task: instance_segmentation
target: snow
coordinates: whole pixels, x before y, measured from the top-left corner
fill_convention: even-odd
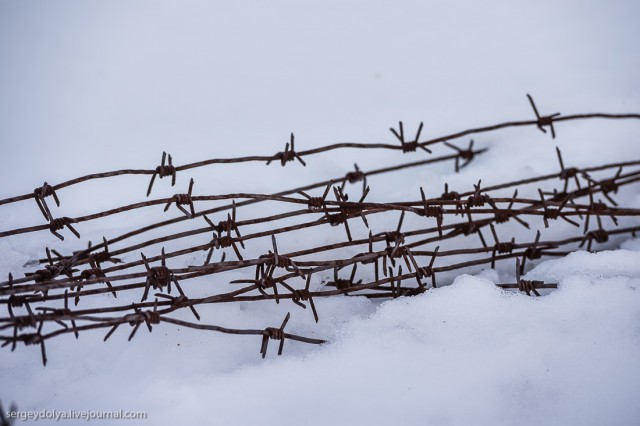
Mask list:
[[[164,149],[180,164],[216,157],[280,152],[292,130],[299,150],[341,141],[393,141],[388,129],[401,118],[410,134],[423,119],[427,138],[476,126],[533,117],[524,93],[532,93],[542,113],[640,112],[640,87],[637,83],[640,4],[632,1],[446,2],[297,2],[280,0],[272,2],[73,1],[0,4],[0,133],[2,198],[92,172],[157,166]],[[42,368],[37,346],[0,351],[0,400],[5,408],[14,401],[20,409],[108,409],[147,410],[150,420],[130,424],[256,424],[603,425],[639,424],[640,410],[634,398],[640,382],[640,242],[625,235],[595,246],[600,253],[575,252],[562,258],[533,262],[525,278],[559,283],[559,289],[539,298],[501,290],[492,283],[514,281],[514,263],[499,261],[496,270],[477,268],[437,276],[446,286],[416,297],[377,303],[357,297],[316,300],[321,322],[315,325],[311,313],[289,304],[254,302],[201,308],[202,323],[259,329],[279,323],[291,311],[290,332],[329,340],[321,347],[288,341],[280,358],[272,341],[266,360],[259,358],[260,337],[223,335],[158,324],[151,335],[142,329],[130,344],[120,329],[104,344],[102,332],[63,337],[47,342],[49,364]],[[640,159],[638,121],[557,123],[555,140],[530,127],[475,136],[476,146],[490,149],[457,175],[447,163],[369,179],[372,202],[417,198],[422,185],[428,196],[441,193],[444,183],[462,192],[481,179],[484,185],[559,171],[554,146],[561,147],[567,167]],[[356,160],[363,171],[423,157],[376,151],[345,151],[338,155],[311,156],[307,167],[250,165],[213,166],[178,175],[176,187],[157,181],[152,198],[185,191],[191,176],[197,193],[272,192],[345,174]],[[84,240],[59,242],[45,232],[0,240],[0,274],[25,272],[24,263],[42,254],[45,245],[67,252],[140,224],[168,217],[159,207],[78,226]],[[148,177],[129,176],[88,183],[61,191],[60,215],[75,216],[143,199]],[[532,218],[530,232],[514,222],[499,226],[499,235],[529,241],[540,227],[543,241],[575,235],[575,229],[556,220],[548,230]],[[1,230],[42,223],[42,217],[32,201],[0,207]],[[285,252],[312,241],[318,245],[343,239],[343,230],[318,228],[277,238]],[[638,187],[627,187],[615,196],[622,206],[640,207]],[[377,232],[396,226],[397,213],[369,220]],[[238,210],[240,218],[251,218],[277,206],[266,204]],[[254,257],[268,249],[268,238],[247,243],[247,256]],[[206,235],[165,245],[168,250],[208,241]],[[186,290],[191,295],[206,294],[208,280],[198,280]],[[174,268],[202,261],[206,252],[169,264]],[[405,228],[418,227],[425,218],[406,216]],[[215,284],[245,276],[236,272],[222,275]],[[354,222],[352,233],[365,237],[368,230]],[[535,196],[537,185],[521,190],[522,197]],[[312,287],[319,288],[327,275],[313,277]],[[451,153],[439,146],[433,155]],[[359,195],[359,183],[347,190]],[[621,227],[635,221],[621,217]]]
[[[212,382],[205,380],[194,387],[187,385],[188,395],[209,394],[218,395],[216,415],[221,424],[297,424],[303,417],[305,424],[336,424],[348,418],[353,424],[541,424],[634,424],[640,414],[634,395],[640,377],[639,340],[640,296],[638,291],[639,278],[579,278],[567,273],[560,290],[540,300],[498,290],[491,281],[466,275],[460,276],[451,286],[418,297],[385,303],[371,316],[350,320],[339,340],[308,356],[243,369]],[[237,395],[250,402],[251,410],[237,419]],[[604,258],[593,260],[597,264],[605,264]]]

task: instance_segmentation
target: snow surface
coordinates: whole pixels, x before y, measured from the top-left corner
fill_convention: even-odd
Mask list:
[[[524,94],[531,92],[543,112],[640,112],[640,87],[637,83],[640,3],[633,1],[500,2],[337,1],[293,2],[40,1],[0,3],[0,177],[2,198],[95,171],[156,166],[164,149],[180,164],[207,158],[272,153],[282,150],[290,131],[295,131],[298,150],[340,141],[394,141],[387,129],[402,118],[409,132],[423,119],[427,138],[471,127],[532,116]],[[600,425],[639,425],[640,409],[635,399],[640,384],[640,242],[622,236],[596,247],[601,253],[576,252],[564,258],[537,262],[525,278],[559,282],[560,289],[538,299],[498,289],[491,283],[513,280],[513,263],[499,261],[496,271],[476,268],[437,277],[450,285],[417,297],[380,303],[358,298],[316,300],[321,323],[315,325],[310,313],[285,304],[247,303],[201,308],[202,323],[254,328],[277,324],[291,310],[290,331],[330,341],[322,347],[286,342],[284,356],[276,357],[272,343],[266,361],[259,358],[259,337],[228,336],[161,325],[129,342],[121,329],[105,344],[102,333],[84,333],[78,341],[69,335],[47,343],[49,365],[42,367],[37,346],[0,351],[0,402],[16,402],[20,409],[117,409],[149,411],[149,420],[131,424],[253,424]],[[475,136],[476,146],[491,148],[457,175],[450,164],[406,170],[387,178],[370,178],[372,202],[416,198],[421,185],[430,196],[441,193],[444,182],[462,192],[482,177],[484,185],[558,171],[554,146],[559,146],[569,167],[640,158],[639,123],[595,121],[556,125],[556,141],[532,127]],[[356,160],[363,171],[422,157],[375,151],[345,151],[339,156],[321,155],[310,158],[307,167],[248,165],[209,167],[178,175],[176,188],[157,182],[153,197],[170,196],[194,177],[196,193],[272,192],[345,174]],[[0,274],[28,272],[23,263],[42,255],[44,244],[67,252],[145,222],[167,218],[161,207],[113,217],[93,226],[78,226],[84,243],[68,239],[62,244],[46,233],[0,240]],[[61,192],[60,215],[74,216],[142,199],[148,179],[132,176],[83,184]],[[1,229],[42,223],[42,217],[32,201],[0,207]],[[322,244],[344,238],[337,230],[318,229],[277,239],[284,252],[312,241]],[[531,240],[542,223],[533,221],[531,232],[511,223],[498,228],[501,235]],[[576,232],[558,221],[542,231],[543,239],[559,239]],[[639,190],[627,187],[615,198],[626,206],[640,207]],[[381,231],[395,226],[397,214],[371,220],[372,229]],[[269,245],[267,238],[248,245],[247,256],[261,255]],[[199,280],[186,291],[191,295],[206,294],[208,280]],[[242,219],[259,216],[266,205],[239,210]],[[205,237],[166,245],[169,250],[209,240]],[[173,268],[202,261],[204,254],[197,254]],[[407,217],[406,228],[419,225],[421,218]],[[536,196],[534,186],[521,191],[522,196]],[[353,225],[354,234],[366,236],[366,228]],[[220,279],[238,279],[243,272],[233,272]],[[312,283],[317,289],[328,276],[319,276]],[[439,146],[434,156],[451,152]]]

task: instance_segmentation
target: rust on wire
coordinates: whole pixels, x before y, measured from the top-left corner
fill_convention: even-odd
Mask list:
[[[157,177],[161,179],[169,176],[172,178],[172,182],[171,186],[175,186],[176,180],[176,169],[172,163],[172,157],[165,152],[163,152],[162,156],[161,165],[156,168],[151,178],[148,188],[147,193],[147,197],[150,195],[156,178]]]
[[[474,144],[474,140],[472,138],[469,144],[466,149],[462,149],[448,142],[442,142],[447,146],[453,149],[458,153],[455,160],[455,172],[458,173],[461,169],[466,167],[475,157],[477,153],[473,149]]]
[[[187,194],[176,194],[169,200],[164,209],[165,213],[169,209],[172,203],[175,203],[176,207],[190,219],[195,217],[195,210],[193,201],[192,197],[192,193],[194,182],[191,178]],[[188,206],[190,210],[188,211],[182,206]]]
[[[79,232],[71,225],[78,222],[75,219],[67,217],[62,217],[60,218],[51,218],[50,221],[49,229],[51,233],[61,240],[64,240],[64,238],[58,231],[62,230],[66,226],[77,238],[81,238]]]
[[[415,152],[419,148],[424,151],[428,153],[432,153],[432,151],[428,148],[419,142],[420,135],[422,131],[423,127],[423,122],[420,123],[417,130],[415,138],[413,141],[406,141],[404,131],[403,122],[399,120],[399,129],[397,132],[394,128],[390,128],[390,130],[400,143],[401,147],[403,153]]]
[[[537,119],[536,125],[541,132],[546,133],[547,131],[544,127],[549,127],[553,140],[556,136],[555,130],[553,124],[555,118],[560,116],[560,113],[555,113],[550,115],[542,116],[539,113],[535,103],[532,97],[527,93],[527,97],[534,112]]]
[[[266,162],[267,166],[273,161],[279,161],[283,167],[289,162],[296,160],[298,160],[303,166],[307,166],[301,155],[295,151],[295,137],[293,133],[290,134],[290,142],[287,143],[284,151],[279,152]]]
[[[0,201],[4,205],[33,197],[48,224],[0,232],[0,237],[48,229],[61,240],[63,227],[80,238],[73,224],[95,220],[117,213],[155,205],[176,206],[184,215],[163,222],[146,225],[120,236],[66,255],[48,247],[41,267],[18,279],[9,274],[8,282],[0,283],[0,304],[7,304],[8,317],[0,317],[0,345],[14,349],[18,343],[39,346],[43,363],[47,363],[45,341],[66,334],[78,335],[89,330],[103,330],[107,341],[122,325],[129,326],[128,339],[132,340],[143,325],[150,331],[160,323],[232,334],[261,336],[261,356],[266,356],[269,340],[278,340],[281,355],[285,339],[316,345],[325,341],[284,332],[290,318],[288,312],[280,327],[236,329],[179,320],[169,315],[187,309],[200,321],[196,307],[208,304],[269,301],[284,305],[287,300],[301,308],[309,307],[315,322],[319,321],[317,298],[343,296],[390,298],[419,295],[445,283],[442,273],[497,265],[508,258],[516,262],[516,282],[496,285],[539,297],[541,290],[557,288],[557,284],[522,279],[526,262],[564,254],[579,247],[598,248],[620,235],[635,234],[640,226],[605,228],[602,221],[607,218],[617,226],[619,221],[640,217],[640,210],[620,206],[610,197],[622,188],[640,182],[640,171],[628,171],[640,165],[640,160],[582,168],[566,167],[560,150],[555,148],[561,171],[481,188],[481,180],[468,192],[449,191],[448,184],[439,198],[428,198],[421,186],[418,199],[381,202],[365,201],[371,187],[368,177],[422,165],[454,160],[456,172],[468,165],[482,150],[474,150],[473,139],[465,150],[454,145],[449,140],[496,129],[517,126],[535,126],[555,137],[554,122],[586,118],[640,118],[635,115],[592,114],[571,116],[540,115],[532,98],[528,97],[536,115],[536,121],[512,122],[458,132],[448,137],[420,142],[422,122],[413,140],[406,139],[402,122],[393,133],[401,145],[343,143],[297,153],[293,133],[284,151],[274,155],[211,160],[175,167],[166,152],[156,170],[132,170],[91,175],[58,185],[45,184],[31,194]],[[86,180],[123,174],[151,174],[148,196],[156,178],[171,177],[174,186],[176,172],[209,164],[256,161],[305,164],[304,156],[345,148],[390,149],[408,153],[442,141],[457,154],[363,172],[356,164],[355,169],[335,178],[274,194],[240,194],[192,196],[193,178],[186,194],[126,206],[86,216],[53,218],[44,198],[51,197],[59,205],[57,190]],[[541,216],[545,226],[558,218],[581,229],[559,241],[542,241],[538,230],[534,241],[516,243],[514,239],[500,239],[500,225],[512,221],[530,229],[528,218]],[[238,220],[236,208],[265,201],[292,207],[287,212]],[[339,240],[321,245],[306,237],[313,227],[344,226],[346,233],[333,231]],[[148,258],[143,254],[138,258],[119,257],[170,241],[186,243],[181,247]],[[197,278],[216,282],[203,297],[186,297],[184,283]],[[201,216],[207,225],[169,235],[163,227]],[[246,251],[244,241],[271,238],[272,250],[258,257]],[[293,241],[304,241],[297,251],[280,253],[275,235],[294,233]],[[546,181],[550,185],[533,198],[518,198],[519,188]],[[247,271],[255,268],[254,279],[234,279],[228,287],[219,274],[230,271]],[[191,257],[208,250],[204,264],[170,269],[166,261],[171,258],[189,265]],[[367,239],[351,234],[348,220],[360,217],[369,230]],[[121,242],[152,229],[166,232],[161,236],[123,246]],[[363,183],[362,196],[355,202],[344,191],[347,183]],[[391,230],[375,230],[378,216],[398,218]],[[333,279],[315,291],[311,289],[312,278],[333,272]],[[196,210],[193,203],[228,200],[225,206]],[[192,236],[213,232],[208,244],[189,242]],[[142,296],[137,303],[122,303],[118,293]],[[274,224],[297,217],[312,218],[296,224]],[[481,230],[489,227],[494,241],[488,245]],[[238,259],[226,261],[224,249],[233,249]],[[101,295],[114,295],[98,306],[91,302]],[[508,199],[495,194],[501,188],[514,192]],[[218,222],[208,219],[220,211],[227,216]],[[212,262],[213,251],[222,250],[220,261]],[[595,173],[613,173],[606,179],[595,179]],[[433,218],[435,222],[416,220],[410,216]],[[263,226],[250,234],[245,226]],[[348,278],[339,277],[340,270],[350,271]],[[333,186],[335,201],[327,198]],[[467,237],[478,234],[481,243]],[[75,308],[70,308],[70,299],[75,298]],[[304,286],[293,283],[302,277]],[[453,248],[440,250],[442,243]],[[311,190],[323,191],[317,197]],[[151,289],[156,297],[149,301]]]
[[[45,197],[52,196],[55,202],[58,207],[60,206],[60,202],[54,188],[45,181],[42,187],[37,188],[33,191],[35,200],[39,208],[47,221],[51,220],[53,217],[46,202]]]
[[[175,186],[176,172],[214,164],[224,164],[257,161],[269,161],[279,160],[283,165],[294,157],[303,163],[301,157],[336,150],[353,148],[366,149],[402,150],[404,152],[411,152],[419,148],[429,152],[428,146],[475,134],[490,132],[505,128],[536,125],[541,131],[546,132],[545,127],[550,127],[555,138],[554,122],[593,119],[640,119],[640,114],[630,113],[615,114],[611,113],[590,113],[566,115],[553,114],[549,116],[540,116],[532,98],[527,95],[536,116],[536,120],[529,120],[513,121],[473,128],[468,129],[422,142],[418,142],[421,125],[415,141],[409,142],[405,141],[402,123],[399,132],[392,128],[393,135],[401,142],[401,146],[376,143],[359,143],[349,142],[337,143],[296,153],[293,147],[273,156],[248,156],[236,158],[220,158],[201,161],[176,167],[172,163],[171,156],[164,152],[162,158],[161,165],[152,170],[138,169],[131,169],[92,174],[76,178],[51,186],[51,189],[46,188],[29,193],[0,200],[0,205],[5,205],[33,198],[43,200],[50,191],[53,195],[57,190],[91,180],[126,175],[152,175],[146,195],[150,195],[156,177],[162,178],[172,176],[172,186]],[[39,203],[45,219],[50,216],[44,206]],[[472,152],[454,157],[466,161],[466,156],[471,156]]]

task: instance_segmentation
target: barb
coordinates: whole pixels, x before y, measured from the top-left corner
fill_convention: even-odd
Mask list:
[[[455,172],[458,173],[461,169],[466,167],[475,157],[476,153],[473,149],[474,141],[472,138],[467,149],[462,149],[448,142],[444,142],[445,145],[457,151],[458,153],[456,157],[455,164]],[[460,163],[462,159],[463,163],[461,165]]]
[[[544,211],[543,217],[545,228],[549,227],[548,220],[556,220],[560,218],[574,226],[579,227],[578,223],[570,219],[565,215],[561,214],[562,209],[565,207],[570,198],[569,195],[564,199],[558,208],[549,207],[540,188],[538,191]]]
[[[333,183],[333,181],[329,181],[322,196],[320,197],[312,197],[303,191],[296,191],[301,195],[308,199],[308,209],[315,209],[319,210],[321,209],[326,211],[327,208],[326,203],[326,199]]]
[[[289,162],[293,161],[297,159],[304,167],[306,164],[302,158],[300,154],[295,151],[295,137],[293,133],[291,133],[290,138],[290,142],[286,144],[284,152],[279,152],[266,162],[268,166],[272,161],[276,160],[280,161],[280,162],[283,167]],[[289,146],[291,148],[289,151]]]
[[[167,159],[167,153],[163,152],[162,156],[161,165],[156,168],[152,175],[148,188],[147,193],[147,198],[151,193],[156,176],[160,178],[160,179],[171,176],[172,180],[171,186],[175,186],[176,180],[176,169],[172,163],[172,159],[171,155],[168,155],[168,163],[164,163]]]
[[[171,282],[177,282],[177,278],[166,265],[165,252],[163,247],[162,252],[161,266],[150,267],[146,257],[141,252],[141,256],[144,263],[147,274],[145,285],[144,293],[142,297],[141,302],[147,299],[150,288],[161,290],[166,286],[171,294]]]
[[[262,343],[260,352],[263,358],[265,358],[267,352],[269,339],[278,340],[280,341],[278,351],[278,355],[282,355],[282,353],[286,336],[284,330],[290,318],[290,313],[287,314],[283,322],[279,328],[268,327],[264,329]]]
[[[416,213],[427,218],[432,217],[436,219],[439,237],[443,237],[442,229],[444,210],[441,205],[430,205],[427,200],[424,191],[422,187],[420,187],[421,198],[422,200],[423,210]],[[446,185],[444,190],[447,190]]]
[[[619,205],[616,202],[608,193],[617,193],[619,188],[617,181],[621,176],[623,168],[621,165],[614,177],[605,179],[600,181],[597,181],[591,178],[591,176],[586,172],[582,173],[583,177],[588,180],[592,184],[600,188],[603,194],[612,205],[617,206]]]
[[[570,179],[574,180],[577,189],[580,190],[581,188],[580,182],[578,178],[578,174],[579,170],[575,167],[565,168],[562,156],[560,149],[556,145],[556,151],[561,170],[559,178],[564,181],[564,188],[560,194],[566,196],[567,194],[568,184]]]
[[[68,217],[62,217],[55,219],[51,218],[50,221],[49,229],[51,233],[61,240],[64,240],[64,237],[56,231],[62,230],[66,226],[79,240],[81,237],[79,233],[71,224],[77,222],[76,220]]]
[[[305,289],[294,289],[287,284],[283,280],[282,284],[292,293],[292,301],[296,304],[306,310],[306,306],[303,302],[307,302],[310,304],[313,315],[316,323],[318,323],[319,319],[317,311],[310,290],[310,282],[312,274],[307,274]]]
[[[537,297],[541,296],[538,290],[543,289],[557,289],[557,283],[544,283],[543,281],[531,280],[525,280],[521,278],[521,272],[520,274],[521,266],[519,261],[516,257],[516,283],[498,284],[497,285],[502,288],[506,289],[511,288],[515,288],[522,292],[526,293],[530,297],[532,292]]]
[[[55,202],[58,207],[60,206],[60,202],[54,188],[45,181],[42,187],[37,188],[33,191],[35,200],[40,210],[44,216],[47,221],[50,221],[53,217],[47,204],[45,198],[49,196],[53,197]]]
[[[403,153],[414,152],[419,148],[428,153],[432,153],[432,151],[421,144],[420,144],[419,140],[423,127],[423,122],[421,122],[416,133],[416,136],[414,140],[410,142],[406,142],[404,133],[403,122],[399,120],[399,132],[392,128],[390,130],[398,140],[400,143]]]
[[[194,182],[191,178],[188,191],[186,194],[175,194],[169,201],[166,205],[164,209],[165,213],[168,210],[172,203],[175,203],[176,207],[182,212],[189,218],[191,219],[195,217],[195,211],[192,197],[192,193]],[[188,205],[191,211],[187,211],[182,205]]]
[[[357,269],[357,263],[354,263],[351,272],[350,277],[347,279],[339,278],[338,272],[339,268],[337,265],[333,269],[333,281],[328,282],[326,285],[329,286],[334,287],[339,290],[345,295],[349,294],[349,289],[357,285],[362,283],[362,280],[354,281]]]
[[[340,190],[343,191],[347,181],[352,184],[362,181],[363,183],[362,189],[363,195],[366,190],[367,186],[367,181],[366,174],[361,171],[355,162],[354,167],[355,170],[347,173],[344,178],[341,185]]]
[[[528,93],[527,97],[536,116],[537,120],[536,125],[541,132],[545,133],[548,131],[543,127],[547,126],[550,128],[551,134],[554,140],[556,135],[554,130],[553,122],[555,118],[561,115],[560,113],[557,113],[545,116],[540,115],[532,98]]]
[[[510,242],[501,242],[499,239],[493,224],[489,224],[495,244],[493,248],[492,257],[491,268],[495,269],[496,255],[497,253],[502,254],[508,253],[512,253],[514,249],[515,239],[516,238],[512,238]]]

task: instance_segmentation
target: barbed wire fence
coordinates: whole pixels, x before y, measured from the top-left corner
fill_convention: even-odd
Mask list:
[[[293,133],[284,150],[273,155],[207,160],[180,166],[174,165],[172,156],[165,153],[156,169],[129,169],[88,175],[54,185],[46,183],[30,193],[0,200],[0,206],[34,199],[46,223],[0,231],[0,238],[48,231],[61,240],[73,236],[80,240],[86,221],[92,225],[103,218],[155,206],[164,206],[164,211],[178,216],[134,229],[68,254],[46,246],[43,257],[35,261],[36,269],[20,278],[8,272],[6,281],[0,283],[0,305],[6,305],[6,316],[0,316],[0,345],[15,350],[18,344],[39,345],[43,364],[47,362],[45,341],[66,334],[78,335],[89,330],[102,330],[107,341],[120,327],[128,327],[130,341],[143,325],[150,331],[160,323],[231,334],[259,336],[261,356],[266,356],[270,339],[278,342],[277,354],[281,354],[286,340],[319,345],[326,341],[290,333],[287,328],[292,315],[288,312],[280,324],[252,329],[230,328],[200,323],[199,307],[220,303],[257,302],[287,304],[312,316],[317,323],[322,315],[313,300],[329,297],[362,296],[370,298],[396,298],[422,294],[442,284],[437,278],[445,273],[475,266],[495,267],[497,262],[511,262],[516,280],[495,285],[539,297],[541,290],[557,289],[557,284],[522,279],[527,261],[564,255],[580,246],[592,251],[615,235],[635,234],[640,228],[640,210],[619,205],[614,198],[619,189],[640,182],[640,160],[597,165],[582,168],[566,167],[560,150],[556,148],[559,172],[484,187],[481,181],[461,193],[446,186],[440,197],[427,197],[422,187],[414,199],[366,201],[371,188],[367,178],[451,161],[456,173],[488,149],[475,149],[473,140],[464,148],[451,143],[456,139],[506,128],[534,126],[556,138],[555,123],[591,119],[640,119],[640,114],[608,114],[540,115],[532,97],[528,97],[536,119],[507,122],[463,131],[420,142],[423,125],[419,124],[414,137],[406,136],[403,122],[391,130],[398,144],[345,142],[297,152]],[[168,198],[149,199],[157,180],[170,178],[173,187],[180,172],[213,164],[257,162],[306,165],[313,155],[347,149],[395,150],[408,154],[432,155],[431,146],[442,143],[451,153],[364,172],[358,166],[341,176],[273,194],[247,193],[196,195],[196,182],[190,179],[187,191]],[[124,175],[151,175],[144,188],[147,200],[77,217],[55,217],[52,201],[58,208],[63,200],[61,189],[98,179],[109,179]],[[500,225],[510,222],[531,229],[530,221],[541,219],[546,229],[550,222],[561,220],[576,229],[569,238],[546,240],[538,229],[534,240],[517,242],[503,233]],[[308,232],[317,227],[333,231],[339,242],[317,246],[308,240],[296,250],[284,253],[278,249],[278,237],[295,232]],[[241,208],[263,202],[276,203],[287,211],[245,219]],[[384,214],[397,214],[397,225],[390,229],[373,229],[368,220]],[[266,239],[269,249],[257,257],[248,256],[246,246]],[[207,285],[205,297],[194,297],[196,279],[204,277],[220,285]],[[538,188],[536,197],[518,197],[518,191],[555,182],[553,189],[545,192]],[[98,307],[83,307],[83,300],[111,294],[110,304],[101,299]],[[204,257],[202,264],[170,268],[170,262],[186,264],[194,253]],[[162,236],[124,245],[128,240],[153,230]],[[190,226],[186,231],[171,234],[166,228],[179,222]],[[245,278],[225,281],[223,272],[242,271]],[[323,273],[333,277],[316,289],[312,279]],[[354,220],[370,230],[364,236],[353,231]],[[224,205],[202,210],[204,202],[224,201]],[[164,244],[182,242],[182,249],[166,251]],[[207,243],[194,244],[195,236],[210,234]],[[170,315],[190,311],[191,321]],[[120,257],[140,252],[136,260],[123,261]],[[140,301],[120,304],[122,294]],[[405,217],[421,218],[407,229]],[[511,197],[496,196],[501,190],[514,190]],[[252,225],[261,227],[254,233],[245,232]],[[359,196],[346,193],[354,185]],[[220,220],[212,220],[217,213],[223,213]],[[291,218],[304,220],[290,225]],[[454,249],[439,249],[446,243]],[[618,222],[629,217],[624,227]]]

